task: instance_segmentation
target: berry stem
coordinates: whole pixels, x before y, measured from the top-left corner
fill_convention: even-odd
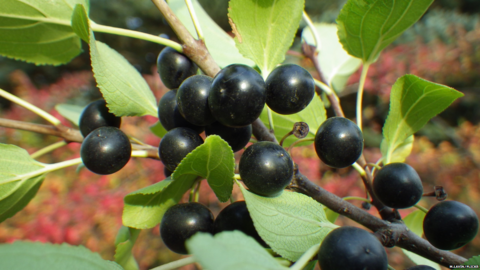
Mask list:
[[[365,177],[367,175],[365,170],[357,163],[355,162],[356,163],[352,164],[352,167],[361,175],[359,176]]]
[[[365,82],[370,64],[371,63],[365,63],[363,66],[359,84],[357,95],[356,115],[357,120],[357,124],[359,127],[361,131],[362,129],[362,104],[364,88]]]
[[[365,202],[371,203],[371,201],[365,198],[354,196],[346,196],[348,197],[343,197],[343,200],[359,200]]]
[[[427,211],[429,210],[425,208],[417,204],[418,205],[414,205],[414,207],[420,210],[425,213],[429,212]]]
[[[198,39],[205,41],[204,40],[204,38],[203,33],[201,29],[199,21],[197,17],[191,0],[185,0],[185,2],[192,20],[197,33]]]
[[[182,45],[178,43],[171,40],[150,34],[144,33],[137,31],[108,26],[97,24],[91,21],[89,23],[92,30],[96,32],[100,32],[133,38],[144,40],[171,47],[182,54],[183,51]]]
[[[320,247],[320,244],[317,244],[308,249],[290,268],[290,270],[300,270],[304,269],[304,268],[314,256],[316,256]]]
[[[317,32],[315,27],[313,23],[308,14],[307,14],[304,9],[302,16],[303,19],[306,23],[308,27],[312,34],[314,40],[314,44],[317,52],[321,50],[321,44],[320,39]]]
[[[2,89],[0,89],[0,96],[25,108],[33,112],[46,120],[55,126],[57,126],[61,124],[60,120],[56,118],[50,114],[34,105]]]
[[[162,265],[151,269],[149,270],[171,270],[176,269],[180,267],[195,263],[196,261],[194,257],[192,256],[188,257],[187,257],[165,264]]]
[[[66,145],[67,145],[67,142],[63,140],[61,141],[60,141],[45,147],[35,152],[30,155],[31,158],[35,159],[45,154],[57,149]]]

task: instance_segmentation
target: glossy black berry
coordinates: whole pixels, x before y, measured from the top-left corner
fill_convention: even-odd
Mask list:
[[[234,152],[236,152],[242,149],[247,145],[251,138],[252,134],[252,126],[248,125],[244,127],[235,128],[233,127],[229,127],[225,126],[218,122],[217,122],[205,127],[205,133],[207,136],[215,134],[219,136],[228,143]]]
[[[290,182],[293,176],[293,163],[291,158],[287,151],[276,143],[263,141],[253,144],[246,149],[242,155],[239,164],[239,171],[241,178],[250,191],[262,196],[278,196]]]
[[[386,270],[388,267],[387,255],[384,248],[377,238],[370,233],[360,228],[346,226],[335,229],[326,236],[321,244],[318,255],[318,260],[322,270],[337,270],[341,269],[358,270]]]
[[[108,110],[105,100],[101,100],[93,101],[84,108],[80,116],[79,121],[79,127],[81,134],[85,137],[92,131],[97,128],[105,126],[111,126],[119,128],[121,124],[121,117],[116,116]]]
[[[198,126],[191,123],[186,120],[180,113],[178,109],[176,97],[177,90],[175,89],[168,92],[163,95],[159,102],[158,110],[158,114],[159,120],[163,127],[168,131],[173,129],[177,127],[185,127],[190,128],[194,130],[198,133],[203,132],[205,128],[202,126]]]
[[[279,114],[293,114],[302,111],[310,102],[313,98],[315,93],[315,86],[313,78],[310,73],[300,66],[293,64],[286,64],[276,68],[271,72],[266,81],[266,103],[270,109]]]
[[[423,188],[421,180],[416,171],[410,165],[403,163],[391,163],[386,165],[381,169],[379,170],[374,179],[373,184],[373,189],[379,200],[389,207],[394,208],[408,208],[413,206],[422,198],[423,192]]]
[[[447,250],[451,250],[459,248],[471,241],[477,234],[479,227],[479,222],[476,213],[468,206],[462,203],[455,201],[442,201],[433,206],[427,213],[424,219],[423,226],[425,237],[432,245],[440,249]]]
[[[178,52],[170,47],[165,47],[158,56],[157,61],[157,70],[159,74],[162,81],[167,88],[171,89],[178,88],[183,81],[187,78],[196,74],[198,67],[187,57],[183,54]]]
[[[234,127],[240,127],[248,125],[255,121],[260,115],[264,107],[266,98],[265,87],[265,82],[258,72],[249,66],[237,64],[233,64],[224,68],[217,74],[212,83],[212,87],[208,99],[208,103],[211,111],[216,120],[224,125]]]
[[[189,122],[198,126],[205,126],[214,122],[216,122],[208,106],[208,97],[211,87],[212,78],[204,75],[196,75],[188,78],[181,84],[176,94],[178,110],[183,117]]]
[[[259,235],[254,226],[253,221],[250,215],[246,205],[245,201],[238,201],[229,205],[222,210],[216,218],[214,223],[215,225],[215,234],[224,231],[230,231],[237,230],[241,231],[247,235],[252,237],[260,244],[265,247],[267,247],[267,245]]]
[[[80,152],[83,163],[87,169],[95,173],[104,175],[115,173],[124,167],[131,157],[131,145],[127,136],[119,129],[115,127],[111,127],[107,126],[98,128],[89,133],[82,143]]]
[[[317,154],[322,161],[330,167],[339,168],[347,167],[353,164],[361,155],[363,151],[363,146],[364,142],[362,132],[356,124],[347,118],[339,117],[331,117],[324,121],[317,131],[315,137],[315,149]]]
[[[418,265],[405,269],[408,270],[435,270],[435,268],[425,265]]]
[[[185,156],[203,143],[203,139],[192,129],[179,127],[180,128],[175,128],[169,131],[162,139],[159,146],[159,155],[163,163],[168,170],[174,171],[177,166],[182,160]]]
[[[185,245],[185,241],[198,232],[207,232],[213,234],[214,228],[214,219],[213,215],[209,209],[201,204],[193,202],[194,203],[187,203],[175,205],[171,207],[165,212],[160,225],[160,234],[163,241],[168,248],[176,253],[187,254],[188,252]]]

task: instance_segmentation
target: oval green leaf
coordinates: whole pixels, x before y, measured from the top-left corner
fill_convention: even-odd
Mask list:
[[[235,36],[236,45],[242,55],[254,61],[260,69],[264,78],[279,64],[283,62],[287,50],[291,47],[294,37],[299,25],[304,7],[304,0],[289,1],[289,0],[278,1],[274,0],[231,0],[229,3],[229,21]]]
[[[88,12],[89,4],[88,0],[51,0],[47,1],[27,0],[2,0],[0,11],[0,35],[2,42],[0,42],[0,55],[41,65],[45,64],[58,65],[67,63],[81,52],[81,43],[79,38],[72,29],[70,22],[73,10],[75,4],[82,4],[86,7]]]
[[[444,110],[454,101],[458,98],[463,96],[463,94],[450,87],[430,82],[413,75],[404,75],[396,81],[391,90],[390,103],[390,110],[383,128],[383,132],[384,140],[382,150],[383,159],[385,164],[391,163],[394,152],[398,149],[405,145],[407,139],[421,128],[433,117]]]
[[[33,198],[36,194],[40,187],[43,182],[45,175],[41,175],[25,180],[19,181],[19,185],[17,189],[13,193],[6,197],[0,200],[0,223],[7,219],[11,217],[24,208]]]
[[[288,268],[279,264],[268,252],[251,237],[239,231],[226,231],[213,236],[207,233],[197,233],[186,242],[187,249],[201,265],[204,269],[215,270],[249,270],[253,269],[258,270],[287,270]]]
[[[244,188],[242,184],[238,184],[243,194],[250,214],[254,223],[255,228],[261,237],[276,253],[289,260],[296,261],[312,246],[320,244],[329,232],[338,226],[330,222],[327,218],[324,211],[324,206],[311,198],[302,194],[293,192],[285,191],[280,195],[276,197],[263,197],[250,192]]]
[[[344,48],[349,54],[358,58],[362,59],[364,63],[372,63],[377,59],[381,51],[398,37],[408,28],[421,18],[433,1],[434,0],[404,0],[400,1],[388,0],[349,0],[342,9],[337,19],[338,29],[338,37]]]
[[[0,269],[19,270],[29,269],[42,270],[54,270],[77,269],[102,270],[123,270],[117,263],[102,259],[98,253],[94,253],[82,246],[71,246],[67,244],[60,244],[62,245],[34,242],[24,242],[18,241],[11,244],[0,244]]]
[[[320,97],[317,95],[315,95],[309,105],[305,109],[300,112],[295,114],[285,115],[278,114],[272,111],[272,115],[274,128],[275,132],[275,136],[279,142],[288,132],[289,132],[293,129],[294,123],[299,122],[304,122],[308,124],[309,128],[309,133],[306,138],[311,138],[313,139],[318,128],[326,119],[326,112],[324,104]],[[264,124],[268,127],[269,125],[267,107],[265,107],[261,114],[260,118]],[[299,140],[294,136],[289,136],[284,142],[283,146],[287,147],[297,140]],[[307,142],[304,144],[314,143],[313,142]]]

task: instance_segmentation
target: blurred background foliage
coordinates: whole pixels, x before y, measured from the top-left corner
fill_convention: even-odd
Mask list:
[[[369,70],[364,103],[366,155],[368,160],[374,162],[380,158],[379,148],[382,127],[387,115],[390,88],[399,77],[407,73],[452,87],[464,93],[465,97],[457,101],[447,110],[435,118],[417,134],[412,154],[406,161],[419,172],[427,193],[437,184],[445,187],[451,199],[459,200],[469,205],[480,215],[480,0],[436,0],[424,17],[383,52],[380,58]],[[26,208],[0,225],[0,242],[9,242],[20,239],[84,245],[107,259],[113,259],[115,235],[120,227],[124,196],[133,191],[164,179],[163,166],[160,161],[133,158],[121,172],[108,176],[98,176],[84,169],[69,168],[48,175],[36,197]],[[53,109],[57,103],[84,105],[101,97],[91,74],[88,47],[84,45],[84,52],[67,65],[57,67],[49,66],[38,66],[0,57],[0,87],[52,113],[67,125],[72,125]],[[91,0],[91,18],[98,23],[176,38],[158,11],[150,1],[126,0],[117,1]],[[293,149],[293,158],[305,175],[339,196],[366,196],[356,172],[351,169],[332,170],[320,162],[311,146]],[[156,57],[162,46],[144,41],[98,33],[96,37],[120,52],[143,74],[158,99],[167,91],[156,74]],[[144,270],[180,258],[163,246],[157,228],[142,231],[133,252]],[[0,142],[20,145],[31,153],[58,140],[58,138],[16,130],[0,128]],[[315,22],[333,22],[345,0],[306,0],[306,10]],[[152,145],[158,145],[160,139],[151,134],[148,128],[157,121],[152,117],[124,118],[122,128],[128,134]],[[0,98],[0,117],[38,123],[45,123],[37,116]],[[228,0],[199,0],[204,7],[225,31],[230,31],[226,14]],[[360,75],[358,71],[350,78],[349,85],[339,95],[347,117],[354,119],[357,82]],[[52,163],[79,156],[79,144],[72,143],[40,158],[42,162]],[[220,204],[208,187],[202,184],[200,201],[211,208],[215,215],[227,204]],[[388,249],[390,264],[398,270],[413,265],[398,248]],[[480,254],[480,236],[471,243],[455,252],[467,257]],[[288,61],[293,61],[307,68],[317,77],[309,60],[295,56],[289,56]],[[436,202],[431,198],[424,198],[420,204],[428,208]],[[299,50],[300,40],[298,36],[292,50]],[[350,224],[348,220],[340,218],[337,224]],[[235,188],[234,197],[241,198],[239,192]],[[404,210],[401,215],[407,215],[411,210]]]

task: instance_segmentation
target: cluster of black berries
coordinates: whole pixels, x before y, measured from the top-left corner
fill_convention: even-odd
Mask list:
[[[162,219],[160,226],[160,235],[166,246],[171,250],[177,253],[184,254],[188,253],[185,244],[186,240],[198,232],[205,232],[213,234],[219,233],[225,231],[231,231],[236,230],[241,231],[247,235],[254,238],[262,246],[267,247],[267,245],[260,237],[255,229],[253,222],[247,209],[245,201],[237,201],[224,208],[215,219],[211,211],[203,205],[195,202],[180,204],[173,206],[167,210]]]
[[[108,111],[105,100],[97,100],[87,105],[81,114],[79,122],[79,127],[82,135],[85,137],[82,143],[80,154],[83,162],[86,168],[95,173],[104,175],[115,173],[125,166],[131,156],[131,145],[127,136],[119,129],[121,122],[121,118],[116,116]]]

